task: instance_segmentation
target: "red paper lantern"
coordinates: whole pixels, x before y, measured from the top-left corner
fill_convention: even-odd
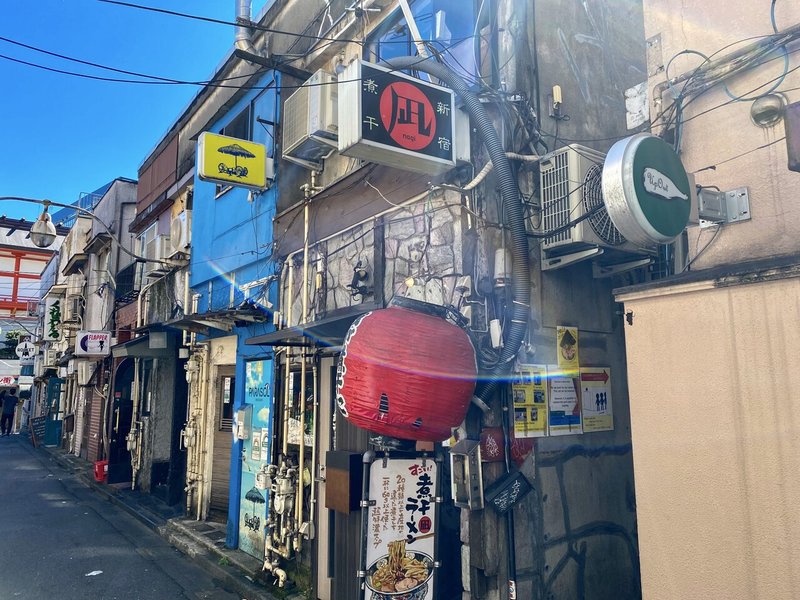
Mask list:
[[[462,422],[474,392],[477,370],[475,350],[467,334],[461,328],[445,319],[445,308],[407,299],[401,299],[402,306],[393,306],[366,314],[353,323],[345,340],[338,368],[337,387],[337,402],[341,412],[354,425],[379,434],[401,439],[439,441],[450,437],[452,429]]]

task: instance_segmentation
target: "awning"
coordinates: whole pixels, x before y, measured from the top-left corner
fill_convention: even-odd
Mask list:
[[[57,366],[61,367],[68,366],[70,360],[76,358],[75,353],[69,350],[63,354],[61,358],[57,360]]]
[[[177,333],[166,331],[161,327],[159,330],[150,332],[146,334],[128,341],[111,347],[111,353],[114,358],[132,357],[137,358],[172,358],[176,355],[177,339]]]
[[[248,326],[252,324],[269,322],[272,318],[271,313],[259,305],[248,301],[234,308],[187,315],[181,318],[166,322],[165,325],[174,328],[204,335],[209,335],[211,329],[229,332],[235,327]]]
[[[329,347],[342,345],[350,326],[358,317],[379,307],[373,303],[368,303],[345,309],[337,314],[311,323],[289,327],[267,334],[253,337],[246,340],[245,345],[308,347],[315,346]]]

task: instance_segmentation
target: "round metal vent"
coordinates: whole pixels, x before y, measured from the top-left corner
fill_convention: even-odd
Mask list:
[[[613,224],[605,207],[602,190],[602,166],[595,164],[590,167],[586,174],[583,184],[583,208],[585,214],[601,206],[588,220],[591,227],[596,235],[608,245],[615,246],[623,244],[625,240],[617,228]]]

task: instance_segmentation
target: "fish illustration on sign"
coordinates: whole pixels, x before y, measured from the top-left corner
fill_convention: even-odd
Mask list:
[[[657,195],[669,200],[689,200],[688,195],[680,191],[677,185],[668,177],[655,169],[649,167],[644,169],[643,175],[644,177],[644,187],[646,191]]]

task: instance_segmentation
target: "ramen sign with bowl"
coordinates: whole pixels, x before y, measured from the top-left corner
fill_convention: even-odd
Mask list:
[[[438,475],[435,460],[418,458],[377,460],[371,464],[369,487],[370,500],[375,502],[368,514],[366,572],[367,597],[371,600],[433,600],[436,513],[435,502]]]

